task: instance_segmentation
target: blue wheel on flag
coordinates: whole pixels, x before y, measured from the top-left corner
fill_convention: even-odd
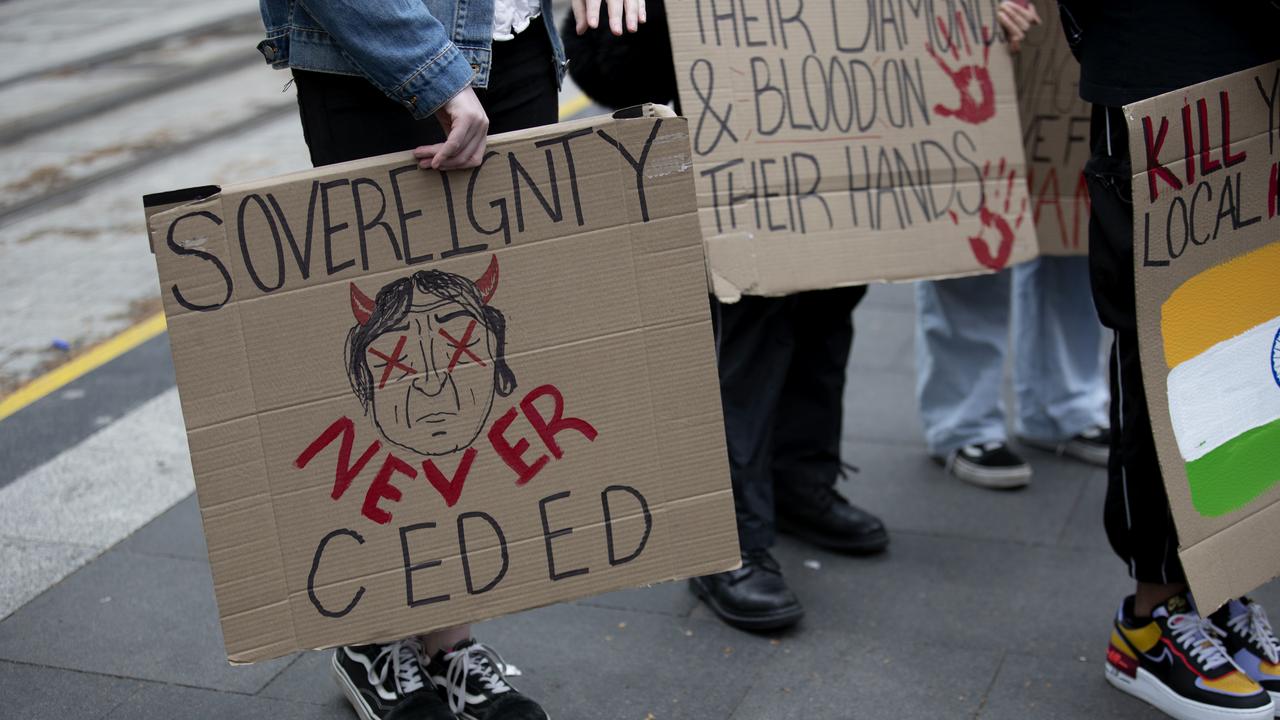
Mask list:
[[[1280,329],[1278,329],[1272,345],[1271,367],[1274,379],[1279,387],[1280,385]]]

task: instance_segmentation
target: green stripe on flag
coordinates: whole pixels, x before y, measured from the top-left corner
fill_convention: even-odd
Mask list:
[[[1237,510],[1280,482],[1280,419],[1248,431],[1232,439],[1200,458],[1185,464],[1194,508],[1203,516],[1215,517]]]

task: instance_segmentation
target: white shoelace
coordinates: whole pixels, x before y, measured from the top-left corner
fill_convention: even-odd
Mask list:
[[[507,665],[495,651],[479,642],[475,642],[462,649],[449,652],[443,657],[448,663],[446,674],[448,699],[451,711],[458,715],[465,709],[467,702],[467,680],[471,677],[477,678],[484,689],[491,694],[501,694],[514,690],[505,680],[506,676],[517,676],[521,674],[519,669],[512,665]]]
[[[1256,603],[1251,602],[1245,606],[1248,612],[1238,614],[1228,620],[1228,628],[1257,642],[1271,663],[1280,663],[1280,642],[1274,634],[1266,613],[1262,606]]]
[[[1192,658],[1201,663],[1205,670],[1210,670],[1231,661],[1219,638],[1224,634],[1212,621],[1197,614],[1179,613],[1169,617],[1167,624],[1177,642],[1188,651]]]
[[[403,696],[425,687],[425,678],[420,661],[422,649],[416,638],[410,638],[391,643],[383,646],[371,665],[368,673],[370,683],[376,686],[385,688],[389,675],[393,679],[397,694]]]

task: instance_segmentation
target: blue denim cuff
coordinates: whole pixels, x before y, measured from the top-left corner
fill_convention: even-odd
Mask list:
[[[471,83],[474,73],[471,65],[455,45],[448,43],[440,52],[422,65],[397,88],[390,95],[405,105],[417,119],[423,119],[431,116],[444,104],[464,89]]]

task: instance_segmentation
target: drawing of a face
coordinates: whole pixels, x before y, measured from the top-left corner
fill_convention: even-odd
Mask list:
[[[478,282],[442,270],[421,271],[383,286],[374,302],[352,285],[352,308],[357,320],[348,337],[348,371],[353,390],[372,413],[376,426],[388,441],[423,455],[442,456],[470,446],[482,431],[491,410],[495,394],[506,396],[516,389],[514,377],[504,360],[505,317],[487,304],[497,286],[496,257]]]

